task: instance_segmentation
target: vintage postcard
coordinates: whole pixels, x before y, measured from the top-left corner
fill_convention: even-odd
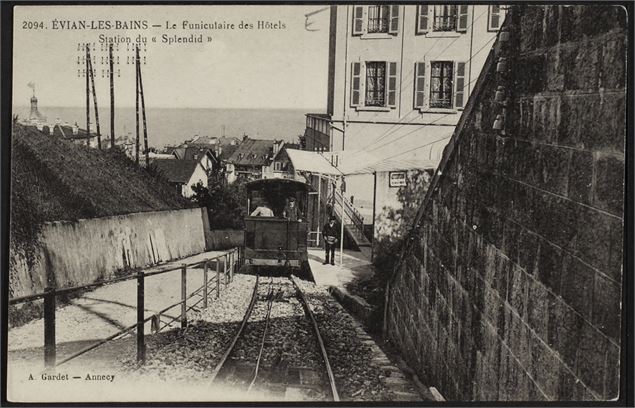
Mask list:
[[[632,391],[624,380],[633,355],[625,340],[631,323],[625,219],[627,152],[627,88],[631,4],[444,4],[383,2],[375,4],[113,4],[3,4],[3,36],[11,36],[11,90],[3,146],[9,148],[9,235],[2,280],[8,286],[6,334],[6,403],[103,403],[348,402],[381,404],[520,401],[632,403]]]

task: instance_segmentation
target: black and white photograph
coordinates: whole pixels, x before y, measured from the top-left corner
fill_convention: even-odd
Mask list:
[[[455,3],[256,3],[15,2],[2,4],[2,209],[3,405],[46,404],[273,404],[417,406],[526,403],[628,406],[633,403],[632,94],[632,3],[603,2]]]

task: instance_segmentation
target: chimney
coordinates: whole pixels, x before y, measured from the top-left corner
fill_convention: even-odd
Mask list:
[[[274,156],[279,152],[282,145],[282,140],[274,140],[273,147],[273,156]]]
[[[79,128],[77,123],[76,121],[72,128],[73,134],[73,135],[77,135],[78,134]]]
[[[248,135],[245,133],[243,135],[243,139],[241,140],[245,141],[249,139]]]

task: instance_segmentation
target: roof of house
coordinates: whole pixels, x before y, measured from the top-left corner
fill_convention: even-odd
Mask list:
[[[192,139],[184,142],[180,147],[193,146],[205,146],[210,147],[218,144],[222,146],[229,145],[235,145],[239,144],[241,140],[235,137],[224,137],[226,136],[219,137],[201,136],[199,137],[197,136]]]
[[[197,136],[192,139],[184,143],[180,146],[212,146],[216,144],[217,142],[215,137],[204,136],[200,136],[200,137]]]
[[[235,165],[250,166],[257,166],[268,165],[272,156],[274,141],[272,140],[268,140],[250,139],[248,138],[241,143],[236,150],[227,161]]]
[[[284,150],[290,149],[301,150],[301,148],[299,144],[295,143],[283,143],[281,147],[273,158],[273,160],[278,160],[279,156],[281,155]]]
[[[189,146],[189,147],[177,149],[174,152],[178,159],[189,160],[200,160],[203,155],[208,154],[213,157],[214,157],[213,153],[209,148],[200,146]]]
[[[218,159],[227,161],[239,147],[238,145],[233,145],[229,144],[227,145],[222,145],[221,152]]]
[[[77,134],[73,134],[73,126],[59,124],[55,124],[52,131],[54,136],[60,136],[67,140],[82,139],[93,138],[97,136],[96,133],[88,133],[85,129],[77,128]]]
[[[226,137],[222,136],[224,137],[219,137],[218,140],[219,144],[223,146],[230,145],[237,145],[240,143],[240,139],[235,137]]]
[[[185,160],[163,159],[156,159],[151,162],[153,166],[168,179],[169,182],[186,184],[191,178],[197,166],[201,164],[196,160]]]

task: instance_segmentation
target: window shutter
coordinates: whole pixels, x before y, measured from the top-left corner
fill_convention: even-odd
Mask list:
[[[415,65],[415,78],[414,101],[414,108],[424,108],[425,84],[425,62],[416,62]]]
[[[351,79],[351,106],[355,107],[360,106],[361,102],[361,62],[352,62]]]
[[[429,30],[428,25],[429,17],[428,19],[429,9],[429,5],[419,5],[418,8],[417,19],[416,34],[426,34]]]
[[[489,14],[489,25],[488,30],[492,31],[496,30],[500,28],[500,5],[490,5],[488,10]]]
[[[387,90],[387,105],[390,107],[396,107],[396,102],[397,80],[397,62],[388,62],[386,72],[387,70],[387,79],[388,77],[387,85],[388,83]]]
[[[354,6],[353,13],[353,30],[352,35],[362,35],[364,30],[364,17],[363,19],[364,13],[364,6]]]
[[[396,34],[398,33],[399,21],[399,6],[397,5],[391,5],[390,8],[390,16],[389,33],[392,34]]]
[[[455,108],[464,108],[467,97],[468,91],[466,90],[467,86],[465,82],[465,62],[458,62],[456,63],[455,94]]]
[[[468,13],[468,5],[459,5],[458,8],[457,19],[458,19],[457,23],[457,27],[456,31],[460,32],[464,32],[467,31]]]

